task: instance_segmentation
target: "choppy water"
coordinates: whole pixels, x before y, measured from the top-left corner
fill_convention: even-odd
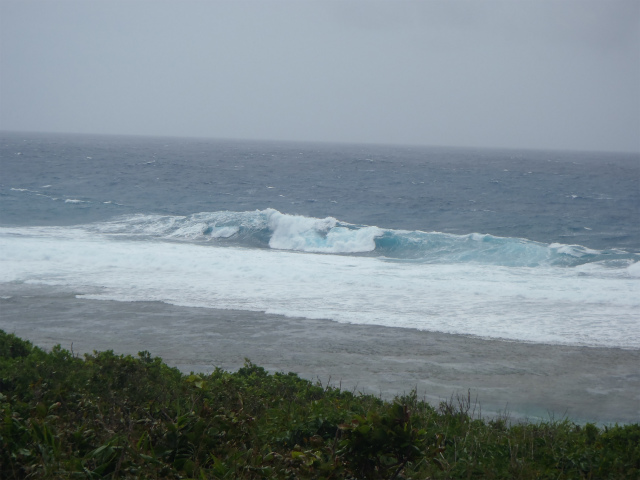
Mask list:
[[[124,301],[155,300],[181,305],[261,311],[355,323],[384,325],[536,342],[640,348],[640,156],[636,154],[513,151],[404,147],[303,144],[160,138],[104,137],[20,134],[0,133],[0,282],[64,285],[84,297]]]

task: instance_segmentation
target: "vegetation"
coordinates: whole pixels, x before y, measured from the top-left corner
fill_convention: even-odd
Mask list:
[[[357,395],[304,380],[293,374],[269,374],[262,368],[248,362],[235,374],[218,370],[209,375],[184,375],[143,351],[137,357],[116,355],[110,351],[78,357],[58,346],[48,353],[0,329],[0,479],[55,478],[331,479],[425,479],[429,478],[536,479],[638,478],[640,474],[640,428],[638,424],[600,428],[590,424],[580,426],[567,421],[511,425],[504,419],[486,421],[472,418],[469,399],[446,402],[435,408],[417,398],[415,392],[389,403],[369,395]]]

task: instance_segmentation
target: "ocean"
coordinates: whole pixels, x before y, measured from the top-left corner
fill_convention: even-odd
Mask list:
[[[412,329],[529,343],[640,349],[640,154],[474,149],[435,147],[358,145],[0,132],[0,285],[10,285],[14,292],[37,284],[72,291],[75,298],[124,302],[157,301],[172,305],[273,313],[303,319],[323,319],[344,323]]]

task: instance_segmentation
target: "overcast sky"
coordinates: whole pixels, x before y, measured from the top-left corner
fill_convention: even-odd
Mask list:
[[[208,137],[554,149],[640,151],[640,2],[636,0],[480,1],[271,0],[251,1],[140,1],[88,0],[0,1],[0,129],[7,130]]]

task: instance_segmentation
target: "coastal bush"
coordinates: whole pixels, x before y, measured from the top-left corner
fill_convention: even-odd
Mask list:
[[[216,369],[210,374],[184,374],[142,351],[136,357],[99,351],[81,358],[58,346],[47,352],[0,330],[0,479],[124,478],[243,479],[449,479],[454,478],[535,479],[638,478],[640,471],[640,428],[639,424],[598,427],[592,424],[577,425],[567,420],[511,425],[505,417],[486,421],[475,417],[470,396],[452,399],[436,408],[418,399],[415,391],[387,402],[371,395],[360,395],[305,380],[292,373],[271,373],[249,361],[235,373]]]

